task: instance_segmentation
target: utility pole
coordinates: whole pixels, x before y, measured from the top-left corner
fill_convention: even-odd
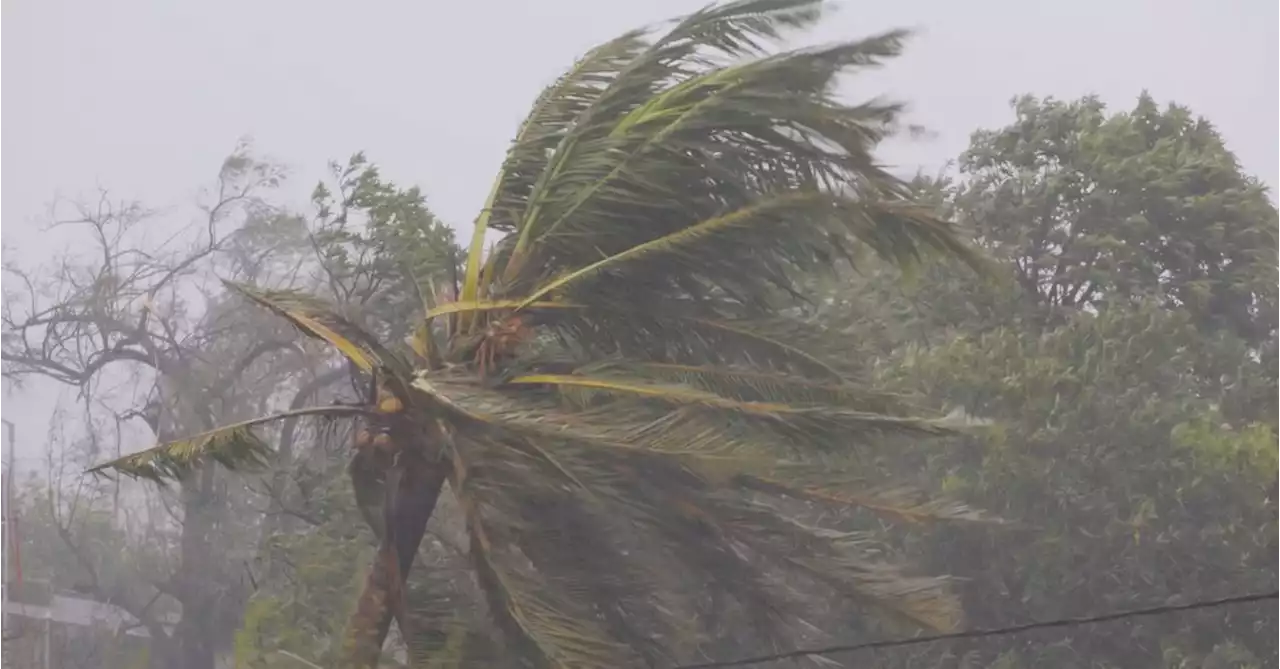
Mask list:
[[[11,566],[13,546],[12,536],[13,528],[13,505],[14,461],[15,427],[13,423],[7,420],[0,419],[5,429],[7,438],[4,465],[5,487],[0,501],[3,505],[2,521],[3,525],[2,553],[3,557],[3,582],[0,586],[0,597],[3,601],[3,609],[10,610],[9,601],[11,594]],[[4,617],[2,628],[11,632],[13,628],[13,620],[8,616]]]

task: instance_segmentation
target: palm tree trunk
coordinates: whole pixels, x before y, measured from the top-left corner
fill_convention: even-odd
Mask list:
[[[429,462],[414,457],[406,466],[396,495],[397,503],[391,519],[395,529],[392,533],[400,578],[406,580],[447,476],[448,466],[446,461]],[[347,624],[342,649],[341,669],[374,669],[377,665],[393,616],[390,598],[394,591],[389,563],[380,552],[373,562],[355,611]]]

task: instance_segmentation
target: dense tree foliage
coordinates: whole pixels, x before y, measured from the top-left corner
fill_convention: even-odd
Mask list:
[[[1046,307],[1082,307],[1150,298],[1193,315],[1201,330],[1224,328],[1254,344],[1274,334],[1276,213],[1263,185],[1240,171],[1239,163],[1210,124],[1178,105],[1162,110],[1145,94],[1132,111],[1107,116],[1099,100],[1088,98],[1069,103],[1022,98],[1015,103],[1016,120],[1009,128],[977,133],[959,165],[965,181],[955,205],[985,244],[1010,258],[1021,289]]]
[[[1020,98],[1010,127],[976,133],[954,181],[920,181],[917,186],[965,226],[1006,270],[993,281],[972,281],[942,265],[902,282],[893,271],[872,272],[850,284],[833,286],[819,316],[847,329],[886,380],[942,403],[960,404],[996,423],[983,437],[963,440],[951,450],[926,449],[895,463],[1022,527],[1012,535],[967,532],[934,534],[916,547],[938,569],[965,577],[965,607],[974,625],[993,626],[1275,588],[1276,539],[1276,210],[1261,185],[1243,173],[1208,123],[1173,105],[1162,111],[1145,95],[1132,112],[1108,114],[1094,98],[1068,103]],[[1275,666],[1274,608],[1261,605],[953,647],[938,666],[1184,667]]]

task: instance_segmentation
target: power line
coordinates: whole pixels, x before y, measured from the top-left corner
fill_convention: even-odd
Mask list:
[[[1278,599],[1280,591],[1270,591],[1176,605],[1168,605],[1081,617],[1064,618],[999,628],[981,629],[920,637],[892,639],[806,649],[800,649],[779,653],[711,662],[677,665],[670,669],[708,669],[751,665],[771,661],[865,650],[917,645],[946,640],[990,637],[1016,634],[1037,629],[1068,627],[1139,617]]]

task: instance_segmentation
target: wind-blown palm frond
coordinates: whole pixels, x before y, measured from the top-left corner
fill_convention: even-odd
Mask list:
[[[510,574],[487,562],[476,568],[495,571],[481,582],[504,609],[506,634],[530,645],[526,650],[552,666],[624,666],[688,652],[713,636],[747,631],[780,644],[795,636],[788,631],[804,611],[795,593],[774,580],[782,575],[835,586],[862,605],[922,625],[952,629],[960,620],[957,603],[945,594],[945,580],[906,578],[891,568],[859,558],[857,550],[815,530],[804,535],[808,551],[782,550],[776,535],[786,532],[791,546],[801,532],[776,511],[762,509],[751,498],[764,485],[744,485],[742,476],[720,476],[702,469],[700,461],[654,433],[657,448],[647,449],[648,440],[638,437],[629,443],[609,441],[593,430],[623,432],[634,425],[578,424],[572,418],[590,416],[512,400],[509,412],[495,410],[503,391],[487,391],[488,405],[474,397],[452,396],[445,404],[457,410],[464,404],[475,408],[465,413],[470,426],[459,431],[458,454],[475,462],[463,483],[471,499],[484,504],[485,517],[472,520],[473,543],[519,552],[501,559]],[[512,433],[524,436],[556,454],[556,468],[573,472],[574,486],[558,476],[543,461],[503,443]],[[702,620],[707,627],[683,630],[690,638],[683,647],[677,633],[661,626],[674,620]],[[730,473],[751,469],[740,461],[727,464]],[[446,383],[429,386],[435,395],[454,389]],[[819,500],[834,506],[849,506],[856,500]],[[790,494],[792,490],[775,484],[767,493]],[[672,579],[697,574],[697,584]],[[741,553],[744,546],[760,548],[758,555]],[[889,502],[877,500],[875,511],[884,512]],[[501,524],[500,542],[492,527]],[[539,579],[520,569],[535,569]]]
[[[590,276],[644,261],[637,274],[664,260],[671,289],[679,290],[678,280],[690,278],[753,295],[765,287],[790,288],[796,272],[810,270],[850,251],[857,240],[900,262],[915,258],[920,246],[936,246],[961,255],[966,253],[935,219],[907,203],[899,181],[874,166],[867,149],[887,131],[897,108],[892,105],[841,106],[826,96],[836,73],[849,65],[868,64],[897,52],[903,35],[894,33],[860,42],[791,53],[728,67],[685,72],[674,80],[663,79],[659,94],[638,86],[645,94],[599,138],[575,143],[565,154],[552,153],[545,175],[555,175],[555,166],[571,159],[577,169],[548,177],[545,187],[530,196],[520,234],[502,274],[504,286],[491,293],[523,291],[528,300],[574,284],[589,294]],[[739,248],[755,250],[751,266],[724,264]]]
[[[296,409],[225,426],[183,439],[173,441],[102,463],[88,470],[88,474],[112,471],[136,478],[144,478],[157,482],[179,478],[194,467],[206,461],[212,461],[232,470],[253,468],[264,464],[273,450],[253,432],[252,428],[267,423],[305,416],[331,417],[352,417],[366,412],[361,407],[327,406]]]
[[[414,371],[329,307],[296,295],[236,289],[334,346],[365,371],[390,370],[395,398],[375,420],[387,452],[370,449],[357,456],[372,480],[418,462],[427,487],[447,478],[466,519],[471,567],[507,656],[538,667],[624,667],[675,663],[717,652],[785,648],[846,617],[846,605],[915,626],[953,629],[962,617],[945,579],[912,577],[868,555],[889,553],[868,537],[800,522],[811,509],[857,509],[902,522],[986,520],[954,501],[929,500],[876,477],[865,465],[900,441],[955,434],[952,423],[918,415],[910,399],[867,390],[841,336],[803,320],[806,278],[871,251],[897,265],[910,265],[934,251],[981,264],[948,224],[909,199],[909,188],[874,161],[875,145],[894,130],[900,105],[878,100],[850,106],[833,95],[838,74],[879,64],[899,52],[906,34],[896,31],[853,42],[771,54],[767,47],[787,30],[811,25],[822,13],[820,0],[740,0],[700,11],[655,31],[632,31],[588,53],[539,97],[517,134],[478,217],[458,301],[427,308],[421,328],[447,317],[442,339],[414,343],[429,365]],[[375,657],[390,620],[389,603],[402,584],[370,582],[369,597],[360,658]],[[442,651],[451,621],[439,610],[423,618],[420,650]],[[387,528],[387,536],[420,536],[426,519],[413,528]],[[486,256],[489,231],[503,234]]]
[[[483,606],[477,606],[482,600],[470,575],[468,555],[449,545],[438,551],[424,548],[424,561],[431,556],[430,569],[416,569],[406,585],[411,630],[404,636],[411,666],[433,669],[463,669],[482,666],[515,668],[514,662],[505,662],[497,630],[486,620]]]
[[[909,398],[897,394],[873,391],[847,382],[830,382],[816,381],[780,372],[768,372],[749,368],[618,361],[607,361],[581,369],[586,375],[615,371],[631,376],[687,385],[734,399],[745,401],[840,405],[875,413],[899,413],[914,408]]]
[[[454,474],[450,481],[462,507],[471,539],[470,553],[478,580],[487,597],[489,609],[515,650],[540,666],[587,667],[608,666],[624,650],[599,628],[593,615],[577,607],[580,603],[566,597],[556,588],[548,588],[531,568],[527,556],[521,554],[518,533],[519,507],[507,504],[513,496],[494,493],[509,487],[495,474],[500,468],[489,471],[472,471],[466,454],[459,453],[453,458]],[[487,444],[477,440],[469,452],[483,451]]]
[[[657,363],[739,365],[793,373],[837,382],[844,378],[846,365],[835,353],[836,336],[813,324],[776,317],[722,315],[690,299],[667,301],[665,308],[625,297],[625,290],[618,284],[614,302],[587,309],[541,310],[529,312],[529,321],[542,324],[572,345],[589,353],[592,358],[616,358]]]
[[[755,504],[761,496],[864,509],[898,520],[975,520],[977,514],[954,502],[923,501],[881,484],[853,492],[817,475],[834,458],[853,456],[892,436],[937,436],[950,432],[936,421],[904,416],[912,404],[850,383],[836,337],[782,311],[802,299],[801,278],[869,249],[896,264],[914,263],[930,248],[978,263],[947,225],[907,199],[904,185],[874,163],[870,150],[893,129],[898,104],[843,105],[830,95],[835,76],[850,67],[873,65],[899,51],[904,33],[749,60],[784,29],[815,21],[820,4],[806,1],[734,2],[690,16],[650,43],[644,33],[629,33],[591,53],[541,97],[520,132],[477,225],[462,301],[436,309],[430,317],[459,314],[473,326],[453,340],[453,360],[476,366],[419,376],[413,385],[458,428],[452,457],[466,465],[452,485],[466,491],[474,561],[493,613],[513,648],[539,666],[626,665],[685,655],[735,625],[774,645],[795,638],[792,579],[806,579],[907,621],[947,629],[959,623],[958,607],[938,579],[912,579],[865,560],[815,530],[804,537],[809,550],[784,552],[778,536],[797,546],[799,529]],[[491,228],[509,233],[482,259],[482,236]],[[675,616],[702,622],[694,630],[659,630]],[[667,601],[657,602],[635,583],[664,583]],[[564,547],[593,540],[590,558]],[[698,574],[693,581],[672,581],[672,575]]]
[[[481,273],[484,267],[482,255],[486,231],[491,228],[511,232],[521,224],[512,216],[527,199],[529,192],[545,174],[542,169],[548,151],[554,151],[576,119],[589,110],[602,91],[615,77],[619,69],[636,57],[648,44],[642,39],[643,31],[633,31],[592,50],[539,97],[517,134],[476,224],[468,259],[461,300],[474,301],[481,296]]]
[[[543,375],[488,389],[473,380],[420,377],[414,384],[460,424],[456,456],[472,460],[467,493],[487,506],[489,522],[504,521],[504,546],[515,546],[545,580],[500,580],[496,573],[482,583],[498,591],[504,607],[522,601],[531,619],[514,616],[503,628],[545,659],[564,652],[588,665],[613,647],[612,667],[680,653],[676,632],[668,631],[654,650],[640,643],[673,617],[718,621],[691,638],[722,633],[736,625],[781,644],[795,635],[787,630],[801,608],[794,593],[770,581],[770,570],[804,579],[828,578],[864,606],[919,624],[949,628],[959,623],[957,603],[945,594],[945,580],[904,578],[886,565],[870,563],[816,530],[806,540],[824,552],[743,557],[737,547],[772,541],[768,532],[796,532],[780,513],[762,513],[751,500],[757,495],[787,497],[837,508],[855,506],[898,520],[977,520],[977,514],[955,502],[915,502],[898,489],[844,494],[837,478],[820,476],[821,467],[779,462],[783,454],[815,449],[836,434],[780,418],[806,411],[833,421],[847,420],[834,405],[755,405],[686,386],[631,384],[597,378],[590,390],[620,391],[621,397],[563,399],[550,390],[562,382],[594,380],[586,377]],[[857,414],[858,423],[882,420],[890,431],[941,431],[925,421]],[[593,620],[612,612],[604,627],[560,629],[565,620]],[[593,558],[582,557],[584,526],[595,528]],[[670,581],[671,574],[701,574],[699,585]],[[653,593],[705,593],[655,602]],[[858,425],[859,438],[844,443],[866,445],[869,427]],[[512,392],[526,383],[545,388],[540,392]],[[729,414],[749,422],[736,426],[726,423]],[[749,423],[763,411],[763,424]],[[623,648],[603,642],[625,640]],[[549,625],[563,636],[541,630]],[[573,528],[561,525],[576,518]]]
[[[315,297],[294,291],[260,291],[250,287],[230,282],[223,282],[229,289],[264,307],[287,320],[305,334],[330,344],[360,369],[369,373],[398,365],[398,358],[357,325],[340,316],[332,306]]]
[[[926,495],[923,491],[904,485],[880,488],[864,480],[842,481],[840,474],[829,469],[809,466],[784,466],[773,469],[772,476],[752,475],[749,467],[742,467],[732,480],[735,486],[802,501],[834,506],[858,507],[891,519],[911,523],[923,523],[939,521],[957,521],[1002,524],[1001,520],[986,515],[959,501]]]

